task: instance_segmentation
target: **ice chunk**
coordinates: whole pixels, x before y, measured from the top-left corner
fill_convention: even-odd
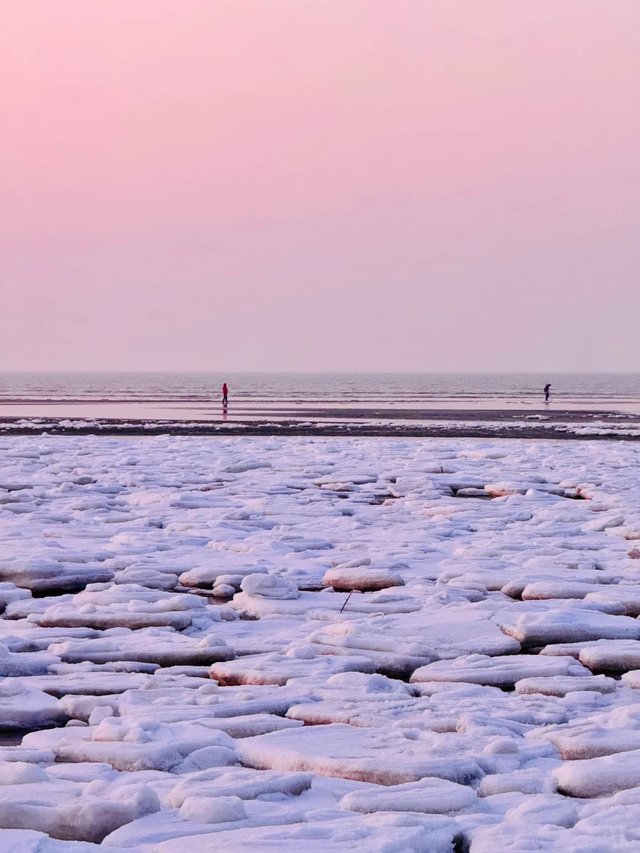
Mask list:
[[[459,755],[455,757],[435,758],[417,752],[413,741],[406,738],[399,732],[382,729],[355,729],[349,725],[334,724],[306,727],[286,732],[279,732],[239,741],[237,746],[239,755],[244,764],[257,768],[296,771],[310,771],[318,774],[371,782],[386,785],[395,785],[431,776],[467,784],[480,778],[483,774],[477,762],[470,756]]]
[[[338,566],[326,571],[321,582],[325,586],[330,586],[337,591],[349,591],[353,590],[366,591],[374,591],[396,586],[403,586],[404,582],[401,576],[393,571],[368,567],[358,567]]]
[[[58,724],[64,721],[66,717],[57,700],[38,689],[28,686],[15,679],[1,679],[0,684],[0,728],[9,729],[25,729]]]
[[[517,611],[511,612],[503,611],[496,616],[498,623],[504,631],[526,646],[538,646],[554,643],[563,643],[602,639],[640,639],[640,621],[629,617],[609,615],[581,608],[557,607],[553,609],[516,615]]]
[[[613,679],[601,675],[590,678],[570,676],[529,677],[516,681],[515,690],[517,694],[539,694],[562,697],[571,692],[578,691],[590,691],[605,694],[615,691],[617,682]]]
[[[179,811],[180,816],[187,820],[191,820],[202,823],[227,823],[243,819],[247,816],[243,801],[235,796],[222,796],[218,797],[200,796],[189,796],[184,799]]]
[[[299,597],[299,591],[296,585],[290,581],[268,574],[248,574],[242,581],[240,586],[245,595],[271,599],[284,600],[295,599]]]
[[[426,778],[416,782],[375,789],[369,788],[362,791],[355,791],[342,798],[339,806],[348,810],[369,813],[381,811],[400,812],[419,812],[437,814],[448,814],[473,805],[478,797],[472,788],[442,779]]]
[[[11,652],[5,645],[0,644],[0,678],[11,676],[21,676],[36,675],[46,673],[50,666],[60,662],[60,658],[52,654],[22,652],[18,653]]]
[[[518,655],[496,658],[483,655],[470,655],[459,657],[452,661],[437,661],[422,667],[415,671],[411,678],[411,682],[443,681],[462,682],[509,687],[524,678],[531,677],[569,676],[573,677],[588,676],[589,671],[571,658],[544,657],[533,655]]]
[[[579,658],[584,665],[595,671],[625,671],[640,668],[640,640],[604,640],[599,643],[584,648],[580,651]]]
[[[631,750],[614,754],[582,760],[567,761],[553,773],[559,792],[569,796],[589,798],[611,794],[626,789],[640,786],[640,748]]]
[[[330,675],[347,671],[373,672],[373,662],[366,656],[314,656],[309,659],[301,659],[287,655],[267,654],[265,655],[245,656],[233,662],[213,664],[210,669],[210,676],[215,679],[222,685],[253,684],[266,684],[283,685],[291,678],[308,677],[323,678]]]

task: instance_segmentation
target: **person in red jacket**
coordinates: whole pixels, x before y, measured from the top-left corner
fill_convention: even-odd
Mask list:
[[[226,382],[224,382],[222,386],[222,401],[223,407],[227,407],[228,401],[228,387]]]

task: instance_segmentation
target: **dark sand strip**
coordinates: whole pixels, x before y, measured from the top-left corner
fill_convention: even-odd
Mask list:
[[[287,417],[288,413],[279,412],[278,420],[264,419],[243,421],[241,417],[222,420],[217,413],[210,421],[193,420],[93,419],[71,418],[0,418],[0,435],[40,435],[44,433],[59,435],[151,436],[157,435],[194,436],[233,436],[237,435],[342,437],[347,436],[378,437],[443,437],[608,440],[638,441],[640,435],[628,434],[640,428],[639,419],[615,412],[556,410],[482,410],[366,409],[329,408],[297,412],[295,417]],[[597,431],[582,432],[593,423]]]

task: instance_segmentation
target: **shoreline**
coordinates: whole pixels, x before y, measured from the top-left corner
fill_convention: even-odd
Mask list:
[[[409,409],[396,410],[327,408],[322,410],[298,412],[296,417],[265,418],[245,420],[241,417],[225,420],[88,418],[74,417],[0,417],[0,435],[41,435],[152,436],[163,435],[217,437],[246,436],[337,437],[473,438],[507,438],[559,440],[617,440],[632,441],[640,439],[640,419],[614,411],[582,410],[541,410],[441,409],[437,410]]]

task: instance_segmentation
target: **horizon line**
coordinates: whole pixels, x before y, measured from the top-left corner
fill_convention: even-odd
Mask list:
[[[82,370],[60,369],[4,369],[0,370],[0,376],[13,374],[32,375],[53,375],[57,374],[80,375],[242,375],[320,376],[325,375],[382,375],[387,376],[410,375],[430,375],[434,376],[453,375],[497,375],[504,376],[529,375],[564,376],[595,375],[640,375],[640,370],[551,370],[537,369],[515,370],[428,370],[424,369],[412,370],[304,370],[297,371],[277,370],[244,370],[160,369],[90,369]]]

